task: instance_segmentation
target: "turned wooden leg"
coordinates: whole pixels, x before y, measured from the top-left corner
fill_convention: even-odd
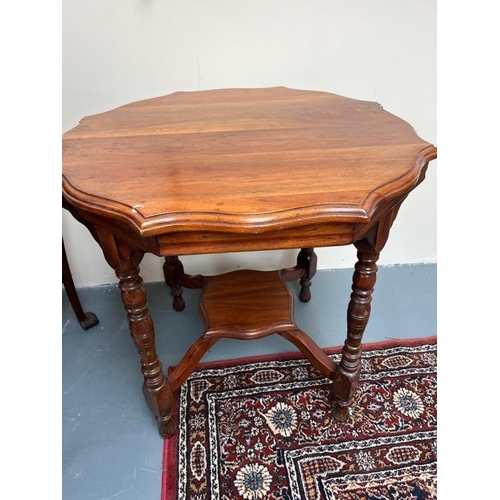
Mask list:
[[[176,311],[182,311],[185,307],[185,303],[182,296],[183,290],[178,281],[178,277],[184,274],[183,265],[177,256],[165,257],[165,261],[163,265],[163,271],[166,284],[171,289],[171,293],[173,297],[173,306]]]
[[[147,298],[142,279],[139,275],[139,267],[137,266],[131,269],[117,270],[116,274],[119,279],[119,287],[128,318],[130,331],[132,337],[140,356],[142,371],[144,378],[143,390],[147,404],[155,414],[159,424],[160,435],[167,438],[172,436],[175,432],[177,427],[172,417],[173,392],[169,383],[162,370],[162,365],[156,353],[154,325],[148,309]]]
[[[312,283],[312,279],[316,273],[317,265],[317,256],[313,248],[302,248],[297,257],[297,266],[305,267],[305,271],[300,280],[301,289],[299,295],[300,302],[306,303],[311,300],[311,293],[310,288]]]
[[[92,228],[92,233],[100,244],[107,262],[114,269],[119,281],[121,296],[126,311],[131,336],[140,356],[141,368],[144,378],[143,391],[147,404],[154,413],[159,424],[160,434],[166,438],[170,437],[177,431],[177,426],[172,417],[172,411],[174,399],[172,388],[169,381],[163,372],[161,363],[156,352],[154,324],[149,312],[146,293],[142,279],[139,274],[139,265],[143,257],[144,253],[133,248],[126,242],[118,238],[106,229],[97,226]]]
[[[334,415],[338,420],[345,421],[348,417],[348,407],[351,402],[360,377],[362,337],[369,319],[371,306],[372,295],[376,279],[377,267],[376,263],[380,254],[368,240],[364,239],[355,243],[358,250],[357,255],[358,260],[355,266],[352,289],[347,315],[347,338],[343,347],[341,360],[337,370],[333,377],[332,392],[334,396]]]

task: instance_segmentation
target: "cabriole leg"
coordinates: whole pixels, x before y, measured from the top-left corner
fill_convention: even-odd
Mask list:
[[[64,240],[62,243],[62,282],[66,291],[68,298],[79,323],[84,330],[91,328],[99,323],[97,316],[92,312],[84,312],[73,280],[65,249]]]

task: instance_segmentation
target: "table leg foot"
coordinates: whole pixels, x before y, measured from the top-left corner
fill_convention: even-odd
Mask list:
[[[174,404],[174,393],[170,382],[160,371],[156,378],[157,383],[162,384],[157,387],[152,387],[153,384],[151,380],[145,379],[143,387],[143,392],[146,403],[155,415],[159,428],[160,435],[166,438],[172,437],[177,432],[177,423],[173,418],[172,411]],[[143,369],[143,373],[147,372]]]
[[[343,401],[336,397],[332,405],[332,409],[333,415],[336,420],[340,422],[344,422],[348,420],[349,416],[349,405],[347,402]]]
[[[80,322],[82,329],[87,330],[91,328],[99,323],[99,320],[95,314],[91,312],[87,312],[83,315],[86,316]]]
[[[171,415],[167,417],[156,417],[159,425],[159,432],[162,437],[166,439],[173,437],[177,433],[178,428],[177,424]]]
[[[311,300],[311,293],[310,288],[312,283],[312,279],[316,273],[317,263],[317,257],[313,248],[302,248],[297,258],[297,265],[305,267],[304,275],[301,277],[300,282],[301,289],[299,295],[300,302],[306,303]]]
[[[354,373],[345,373],[340,364],[332,378],[331,393],[332,409],[335,419],[339,421],[346,421],[349,417],[349,408],[353,402],[354,394],[359,382],[360,374],[360,370]]]
[[[175,311],[180,312],[184,310],[185,306],[185,302],[182,296],[180,295],[173,297],[173,307]]]
[[[301,290],[299,294],[299,297],[300,301],[304,303],[308,303],[311,299],[311,293],[310,289],[311,283],[309,282],[306,284],[301,285]]]

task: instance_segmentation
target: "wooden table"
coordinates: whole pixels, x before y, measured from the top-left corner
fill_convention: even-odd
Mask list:
[[[174,394],[206,352],[220,337],[251,339],[277,333],[294,343],[323,375],[331,379],[332,410],[336,418],[345,420],[360,374],[361,339],[368,320],[379,255],[388,238],[390,228],[404,199],[424,178],[429,161],[436,158],[436,147],[419,138],[408,123],[383,110],[378,103],[355,100],[324,92],[294,90],[283,87],[263,89],[233,89],[178,93],[129,104],[85,119],[63,136],[63,206],[87,227],[104,252],[105,259],[116,272],[133,339],[140,356],[146,401],[158,419],[161,435],[171,437],[177,428],[171,416]],[[310,300],[310,284],[316,270],[315,247],[355,244],[357,256],[347,317],[347,334],[340,363],[335,364],[293,320],[293,297],[283,282],[300,278],[300,301]],[[173,292],[175,309],[183,310],[182,287],[201,288],[200,310],[206,331],[190,348],[176,369],[166,377],[155,348],[155,332],[138,266],[146,252],[164,257],[165,280]],[[239,271],[219,276],[192,276],[185,274],[178,256],[182,255],[298,248],[297,266],[273,272]]]

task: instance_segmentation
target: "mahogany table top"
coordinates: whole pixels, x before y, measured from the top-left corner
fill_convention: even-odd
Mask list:
[[[232,89],[177,93],[132,103],[103,113],[86,117],[74,128],[63,135],[63,196],[73,206],[126,224],[142,237],[178,231],[214,230],[231,233],[273,230],[318,223],[367,223],[380,206],[412,190],[420,181],[427,163],[436,157],[436,148],[419,137],[408,123],[386,111],[377,103],[352,99],[325,92],[297,90],[279,87],[258,89]]]
[[[63,135],[63,205],[90,230],[116,274],[131,334],[140,356],[144,378],[143,391],[147,404],[156,415],[162,437],[170,437],[177,431],[173,415],[174,394],[206,352],[221,338],[253,339],[277,333],[294,344],[323,375],[331,380],[332,413],[336,419],[346,421],[361,373],[361,340],[369,317],[379,255],[386,242],[392,224],[404,199],[424,178],[429,161],[436,157],[436,148],[419,137],[408,123],[383,110],[378,103],[355,100],[324,92],[294,90],[283,87],[263,89],[233,89],[180,93],[133,103],[83,119],[79,125]],[[347,312],[347,335],[339,364],[333,362],[314,341],[294,324],[292,295],[283,282],[300,279],[300,300],[307,302],[311,298],[309,288],[317,266],[315,247],[352,244],[356,246],[358,260],[354,269],[352,291]],[[173,372],[165,376],[156,350],[154,328],[138,266],[147,252],[166,257],[163,267],[166,284],[171,288],[175,310],[183,310],[182,288],[202,288],[200,308],[207,330],[193,343]],[[238,271],[217,278],[185,275],[179,255],[277,249],[301,248],[295,267],[272,272]]]

